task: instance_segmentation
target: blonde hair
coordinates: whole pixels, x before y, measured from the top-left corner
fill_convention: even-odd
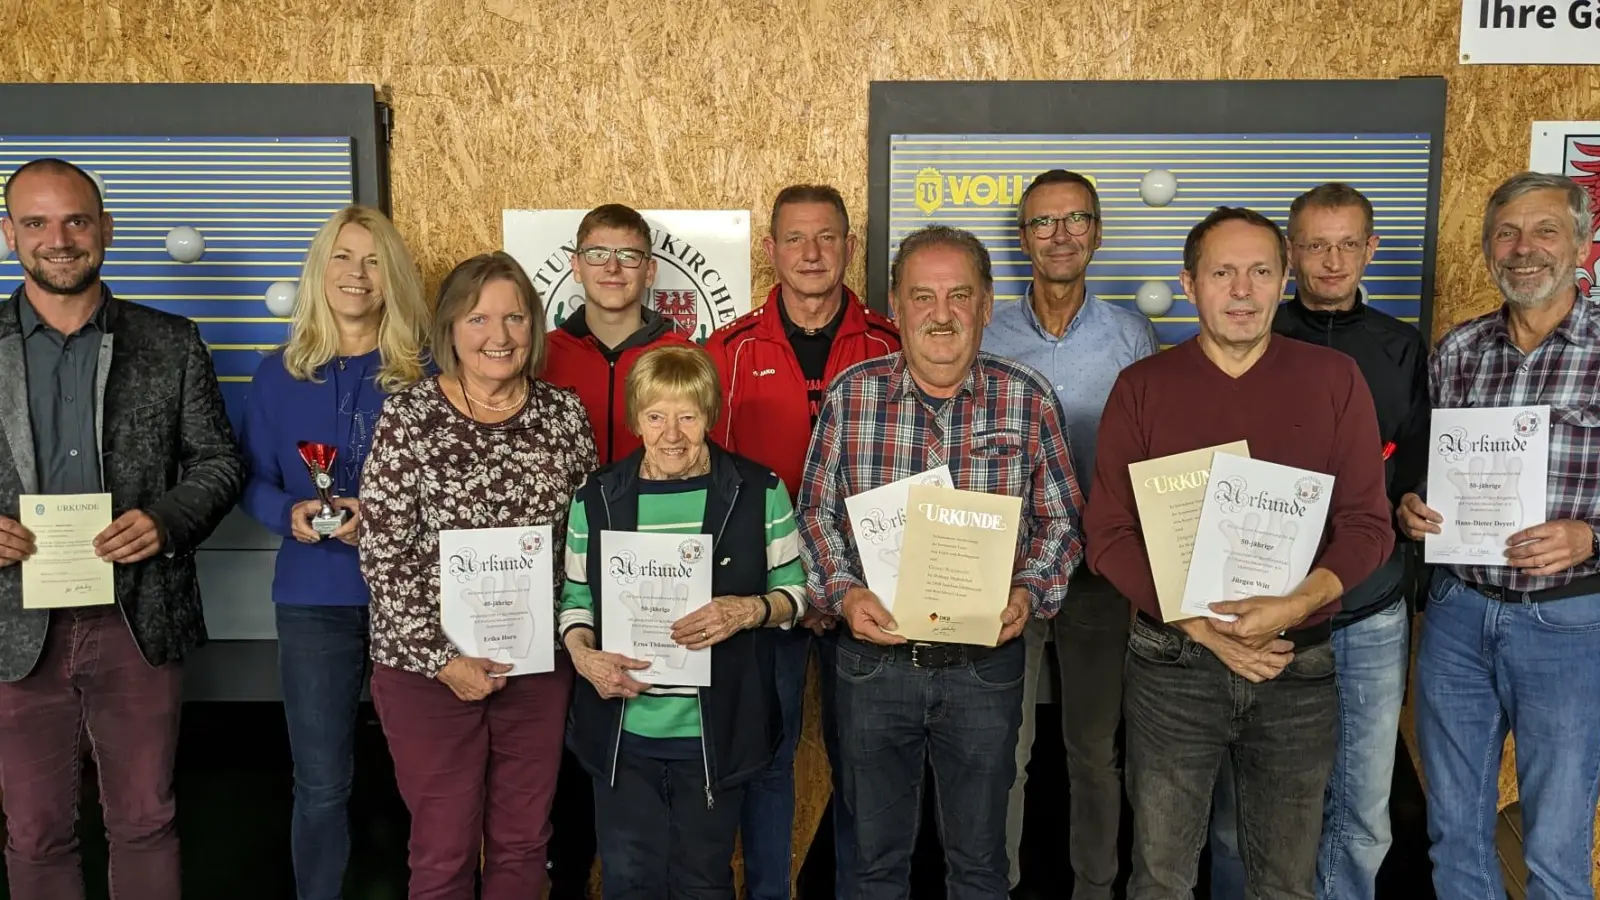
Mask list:
[[[720,378],[709,353],[699,346],[670,345],[647,351],[635,363],[625,380],[625,409],[630,430],[638,434],[638,419],[644,409],[663,398],[684,398],[696,404],[707,418],[707,429],[714,427],[720,415],[722,399]]]
[[[528,316],[530,327],[530,345],[525,368],[527,377],[537,378],[542,372],[546,354],[545,318],[540,297],[525,271],[515,258],[503,251],[495,251],[473,257],[458,264],[446,277],[440,287],[431,329],[433,356],[440,373],[452,377],[457,375],[459,360],[453,344],[453,328],[455,320],[476,307],[483,289],[490,281],[503,280],[512,284]]]
[[[346,224],[362,227],[372,235],[376,247],[383,288],[378,340],[380,363],[376,378],[377,385],[391,395],[423,378],[423,355],[427,315],[421,279],[415,263],[393,223],[378,210],[362,205],[350,205],[332,215],[314,235],[303,265],[288,339],[283,348],[283,368],[298,380],[317,380],[316,372],[331,361],[338,352],[338,333],[326,298],[325,275],[339,233]]]

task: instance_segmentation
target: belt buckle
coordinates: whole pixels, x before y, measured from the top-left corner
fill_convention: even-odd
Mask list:
[[[944,645],[923,642],[910,644],[911,661],[914,668],[941,668],[949,665]],[[930,658],[924,659],[922,654],[926,654]]]

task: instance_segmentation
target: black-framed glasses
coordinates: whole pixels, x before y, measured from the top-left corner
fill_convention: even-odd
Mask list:
[[[631,248],[613,248],[598,246],[583,247],[577,251],[586,263],[593,266],[602,266],[607,264],[614,255],[620,265],[626,268],[638,268],[649,256],[649,252]]]
[[[1098,217],[1093,213],[1085,211],[1074,211],[1061,216],[1040,215],[1029,219],[1023,223],[1035,238],[1044,239],[1054,236],[1060,226],[1064,225],[1068,234],[1074,236],[1082,236],[1090,230],[1092,224]]]

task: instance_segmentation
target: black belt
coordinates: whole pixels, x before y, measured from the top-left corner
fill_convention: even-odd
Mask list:
[[[964,665],[989,655],[995,649],[974,645],[912,642],[887,648],[892,659],[910,663],[914,668],[937,669]]]
[[[1584,577],[1560,586],[1533,591],[1520,591],[1500,586],[1479,584],[1462,580],[1463,585],[1497,602],[1521,603],[1525,602],[1538,603],[1594,594],[1600,594],[1600,574]]]
[[[1317,624],[1286,632],[1280,637],[1291,642],[1296,650],[1320,644],[1330,639],[1332,632],[1332,621],[1329,619]],[[1159,621],[1140,609],[1137,614],[1139,619],[1150,627],[1160,630],[1169,629],[1176,632],[1182,636],[1187,637],[1182,630]]]

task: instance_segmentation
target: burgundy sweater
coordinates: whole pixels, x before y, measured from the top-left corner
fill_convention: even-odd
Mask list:
[[[1241,378],[1231,378],[1207,358],[1195,338],[1127,367],[1116,380],[1100,423],[1093,485],[1084,518],[1088,564],[1153,619],[1162,620],[1127,466],[1136,462],[1244,439],[1253,458],[1328,474],[1335,478],[1328,521],[1314,568],[1328,568],[1348,590],[1365,579],[1389,557],[1394,542],[1376,414],[1370,391],[1352,358],[1332,350],[1274,335],[1262,357]],[[1337,599],[1312,614],[1299,628],[1324,622],[1339,610]]]

